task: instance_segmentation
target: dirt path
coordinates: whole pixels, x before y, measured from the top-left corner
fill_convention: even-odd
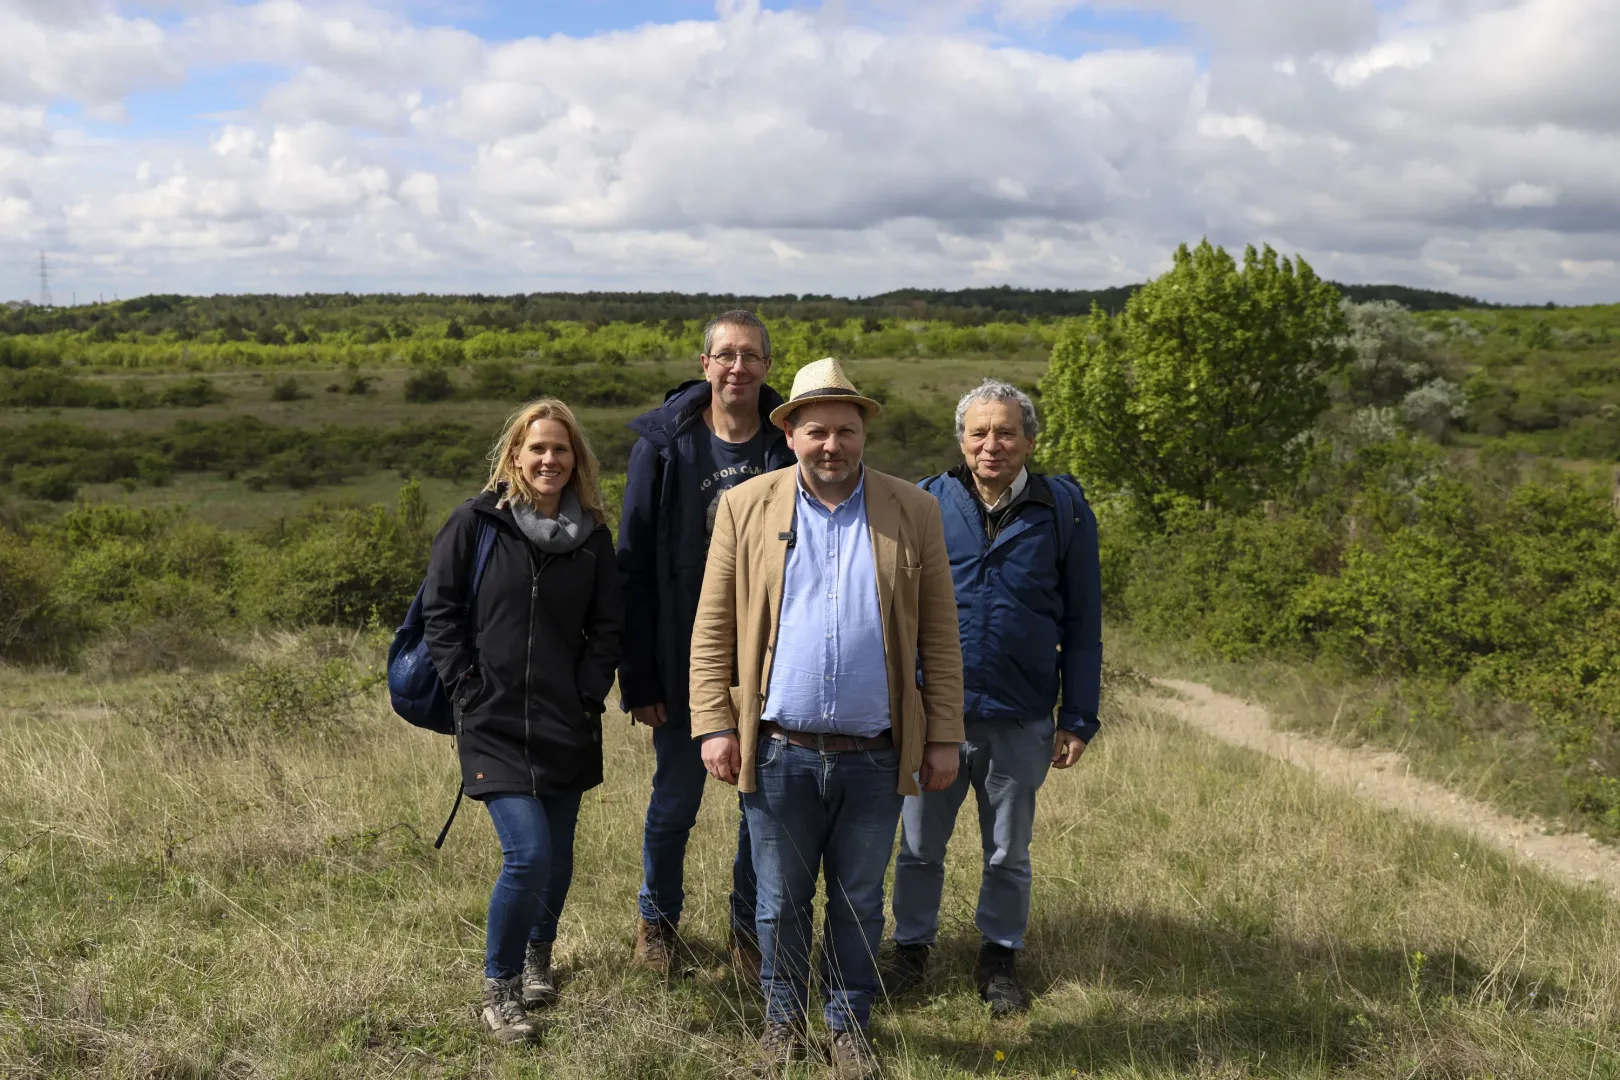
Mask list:
[[[1567,879],[1604,886],[1613,894],[1620,897],[1620,852],[1587,836],[1544,832],[1539,822],[1508,817],[1481,802],[1460,795],[1435,782],[1413,775],[1405,758],[1397,752],[1342,748],[1309,736],[1274,729],[1265,708],[1194,682],[1164,679],[1157,682],[1182,698],[1154,698],[1152,703],[1194,727],[1225,742],[1253,749],[1317,774],[1377,804],[1467,832],[1481,840]]]

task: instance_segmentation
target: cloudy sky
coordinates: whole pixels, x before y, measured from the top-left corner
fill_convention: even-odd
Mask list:
[[[48,252],[57,302],[161,291],[518,291],[617,288],[864,294],[906,285],[1091,287],[1139,280],[1162,271],[1175,244],[1204,236],[1229,245],[1268,242],[1339,280],[1400,282],[1512,301],[1620,301],[1620,3],[1615,0],[648,0],[152,0],[0,0],[0,300],[36,297],[38,251]]]

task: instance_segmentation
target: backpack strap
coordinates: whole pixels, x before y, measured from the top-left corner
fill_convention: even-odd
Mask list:
[[[468,598],[469,610],[472,601],[476,597],[493,551],[497,537],[495,527],[486,519],[480,516],[476,540],[473,571]]]
[[[1067,474],[1055,474],[1047,477],[1048,485],[1054,496],[1054,521],[1059,548],[1058,565],[1060,580],[1066,580],[1066,561],[1075,530],[1079,524],[1077,504],[1084,495],[1076,479]]]
[[[476,597],[493,552],[497,537],[495,527],[480,515],[474,557],[473,574],[467,601],[469,619],[472,611],[472,602]],[[451,810],[433,845],[436,850],[441,848],[456,817],[465,793],[464,783],[458,785],[458,791]]]
[[[464,795],[464,784],[458,784],[458,791],[452,808],[433,845],[436,850],[441,848],[455,819]]]

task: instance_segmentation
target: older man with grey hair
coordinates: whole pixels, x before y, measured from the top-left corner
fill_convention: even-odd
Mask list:
[[[885,969],[885,991],[895,995],[922,981],[937,934],[947,844],[969,788],[976,795],[984,869],[975,920],[982,937],[976,974],[979,992],[998,1016],[1028,1005],[1014,965],[1028,922],[1032,874],[1029,853],[1037,792],[1050,769],[1073,766],[1097,731],[1101,666],[1100,574],[1096,522],[1078,484],[1068,476],[1044,476],[1026,467],[1039,426],[1030,396],[1008,383],[988,380],[962,397],[956,412],[956,431],[965,460],[947,473],[920,482],[940,504],[957,600],[963,656],[965,740],[957,779],[946,789],[905,797],[892,903],[895,949]]]

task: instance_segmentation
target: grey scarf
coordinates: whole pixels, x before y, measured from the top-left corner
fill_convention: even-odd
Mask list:
[[[596,523],[585,514],[574,490],[570,487],[563,492],[555,519],[546,517],[522,500],[511,500],[509,506],[520,529],[537,549],[547,554],[566,554],[585,544]]]

